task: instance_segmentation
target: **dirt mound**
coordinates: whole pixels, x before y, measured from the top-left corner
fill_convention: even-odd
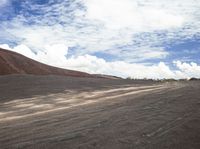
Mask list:
[[[0,75],[17,74],[24,74],[43,75],[58,75],[65,76],[84,77],[96,77],[92,75],[87,73],[76,71],[68,70],[54,67],[47,65],[41,63],[26,57],[22,55],[15,52],[10,51],[3,49],[0,48]]]

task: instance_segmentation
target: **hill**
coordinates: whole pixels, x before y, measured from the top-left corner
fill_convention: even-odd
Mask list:
[[[97,76],[86,73],[78,71],[63,69],[51,66],[41,63],[31,59],[24,56],[15,52],[10,51],[3,49],[0,48],[0,75],[17,74],[23,74],[42,75],[59,75],[64,76],[83,77],[95,77]]]

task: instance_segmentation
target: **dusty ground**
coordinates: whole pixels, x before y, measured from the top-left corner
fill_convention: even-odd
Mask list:
[[[200,149],[200,81],[162,83],[122,80],[108,80],[94,79],[70,78],[50,76],[49,77],[21,76],[5,76],[0,78],[0,149],[19,149],[23,148],[32,149]]]

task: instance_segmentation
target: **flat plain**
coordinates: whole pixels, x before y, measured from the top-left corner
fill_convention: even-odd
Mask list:
[[[161,82],[134,80],[91,78],[65,77],[51,76],[17,75],[0,76],[0,149],[85,149],[200,149],[200,81],[181,81]]]

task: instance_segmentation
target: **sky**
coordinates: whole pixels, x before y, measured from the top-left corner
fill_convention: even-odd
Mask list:
[[[28,57],[47,64],[63,68],[82,71],[95,74],[105,74],[123,77],[156,79],[171,78],[179,79],[182,78],[200,77],[200,0],[33,0],[0,0],[0,47],[20,53]]]

